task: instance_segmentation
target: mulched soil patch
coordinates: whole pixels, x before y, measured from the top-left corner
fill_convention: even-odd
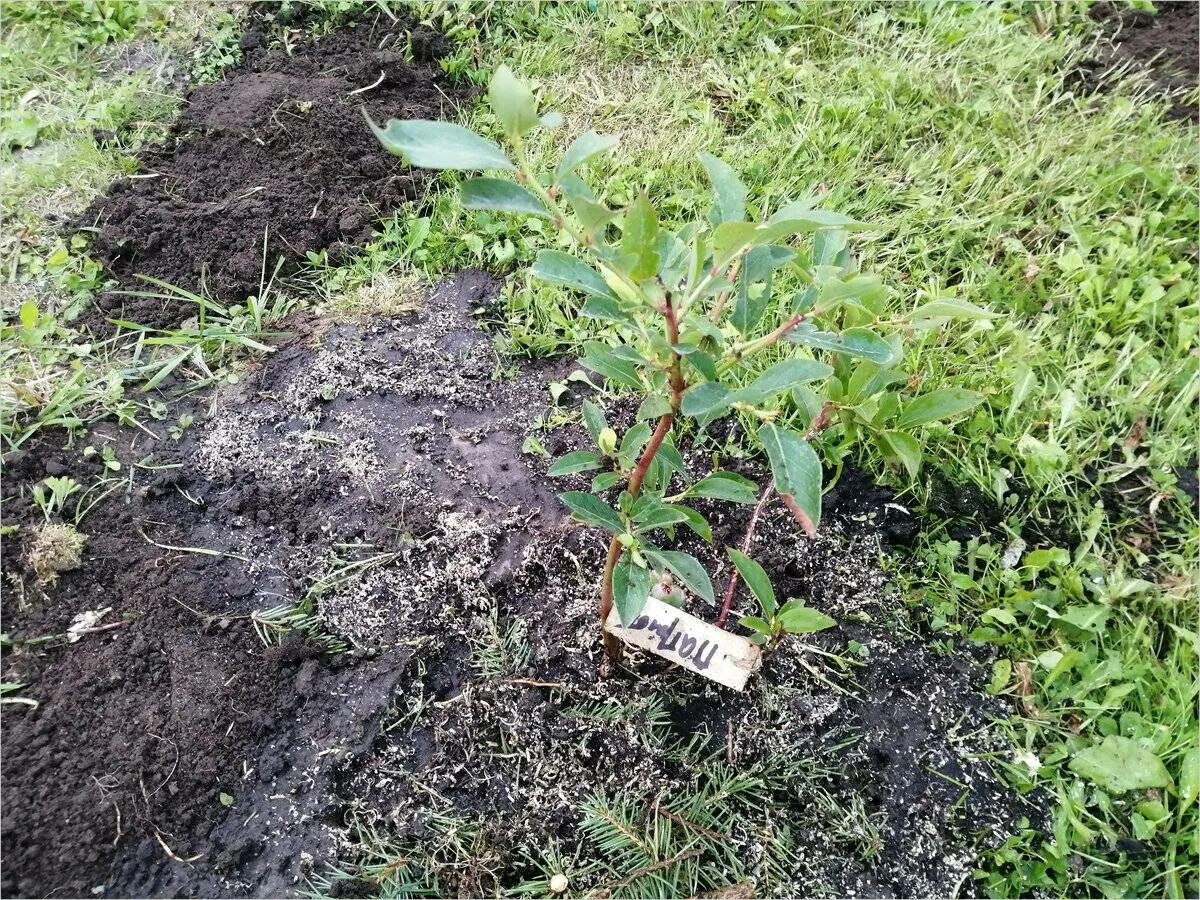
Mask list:
[[[711,787],[713,753],[732,771],[777,772],[760,798],[739,804],[724,841],[752,878],[773,873],[760,840],[766,828],[789,841],[785,894],[970,895],[978,843],[996,845],[1029,821],[1041,825],[1043,802],[1017,798],[988,761],[1015,752],[992,722],[1008,709],[982,691],[988,670],[965,648],[939,653],[910,625],[880,560],[891,536],[910,540],[914,526],[891,494],[853,471],[842,475],[817,539],[800,536],[782,508],[766,514],[754,548],[783,596],[801,596],[839,621],[840,627],[782,647],[742,695],[682,674],[656,658],[630,652],[612,680],[597,679],[596,582],[604,549],[603,536],[566,520],[540,459],[520,451],[528,431],[547,410],[546,380],[567,373],[561,365],[524,367],[515,375],[471,317],[497,289],[484,273],[465,273],[433,289],[418,315],[343,326],[310,316],[267,362],[195,409],[197,421],[177,440],[107,425],[87,439],[114,447],[133,479],[85,518],[83,565],[39,586],[29,558],[42,515],[18,490],[50,474],[68,473],[89,485],[100,465],[47,437],[5,460],[6,520],[23,527],[3,545],[6,681],[22,682],[38,707],[4,706],[3,889],[10,896],[287,895],[315,876],[339,893],[363,884],[330,874],[334,863],[351,873],[364,826],[420,851],[440,841],[437,822],[462,821],[481,830],[477,860],[435,874],[442,895],[485,893],[528,876],[530,856],[558,846],[580,891],[613,889],[610,875],[587,865],[598,852],[580,828],[581,803],[630,791],[654,815],[679,815],[670,798]],[[256,635],[254,614],[308,598],[314,605],[314,632],[288,631],[264,646]],[[740,541],[749,509],[712,507],[716,547]],[[112,608],[79,642],[30,640],[64,633],[77,615]],[[729,566],[712,547],[680,536],[722,584]],[[570,448],[582,432],[573,425],[542,437],[555,453]],[[843,671],[818,651],[845,656],[852,640],[860,663]],[[714,447],[697,445],[685,455],[699,472]],[[349,644],[349,653],[327,653],[330,638]]]
[[[1113,71],[1126,65],[1145,70],[1155,85],[1164,92],[1195,88],[1198,82],[1200,34],[1200,4],[1187,0],[1172,2],[1155,2],[1155,12],[1133,9],[1123,4],[1106,2],[1098,3],[1090,10],[1092,16],[1103,23],[1105,35],[1112,41],[1111,47],[1104,47],[1096,57],[1081,64],[1067,79],[1088,93],[1101,90]],[[1169,111],[1170,118],[1200,121],[1200,110],[1195,103],[1174,102]]]
[[[371,237],[373,221],[417,196],[430,173],[413,170],[382,149],[364,122],[363,109],[379,122],[390,118],[441,118],[452,114],[469,89],[450,82],[436,63],[449,49],[442,35],[374,11],[317,40],[268,51],[266,21],[254,13],[242,42],[246,60],[219,82],[193,90],[167,142],[142,154],[139,174],[119,181],[82,216],[79,225],[96,229],[92,252],[125,290],[162,292],[136,276],[145,274],[192,292],[204,288],[213,298],[237,304],[259,293],[264,267],[268,278],[281,257],[285,274],[304,261],[308,252],[327,250],[334,261]],[[172,327],[197,312],[192,304],[107,294],[97,299],[103,313],[155,327]],[[410,47],[414,61],[406,62],[406,48]]]

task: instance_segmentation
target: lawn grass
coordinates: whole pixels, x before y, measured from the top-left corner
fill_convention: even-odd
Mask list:
[[[446,69],[482,82],[501,61],[536,84],[545,104],[566,114],[566,126],[530,147],[547,168],[574,134],[589,128],[621,135],[621,147],[588,175],[613,206],[645,190],[666,220],[685,222],[708,204],[698,151],[717,153],[742,174],[756,208],[813,191],[825,192],[825,205],[873,224],[853,245],[865,270],[881,274],[898,314],[934,297],[955,296],[988,306],[1003,317],[910,340],[906,362],[911,394],[945,385],[972,388],[988,398],[964,420],[927,427],[925,470],[912,484],[870,445],[825,446],[828,460],[842,452],[900,488],[929,525],[900,571],[910,604],[938,639],[985,641],[998,648],[992,689],[1013,696],[1020,713],[1010,724],[1023,755],[1009,767],[1015,786],[1048,790],[1057,800],[1052,835],[1017,839],[989,856],[977,876],[989,894],[1014,897],[1035,891],[1114,896],[1194,896],[1198,892],[1196,572],[1200,549],[1194,497],[1180,486],[1195,469],[1197,376],[1197,187],[1195,127],[1164,120],[1165,104],[1145,98],[1146,84],[1127,76],[1092,98],[1069,94],[1064,78],[1089,51],[1096,30],[1076,6],[785,4],[631,6],[604,4],[421,5],[419,13],[451,31],[458,46]],[[146,71],[112,71],[113,50],[157,29],[184,43],[198,29],[217,38],[193,70],[208,78],[232,55],[227,19],[179,22],[181,5],[97,4],[131,12],[123,21],[64,16],[53,24],[6,20],[0,68],[6,141],[37,141],[31,149],[0,148],[0,212],[11,223],[0,246],[5,282],[35,288],[42,311],[74,311],[103,280],[82,246],[60,241],[55,213],[78,210],[114,176],[133,170],[132,153],[170,117],[178,100]],[[432,198],[382,224],[379,239],[353,262],[322,276],[327,294],[342,299],[383,278],[437,277],[466,264],[513,270],[531,259],[547,225],[460,210],[448,176]],[[516,354],[572,353],[593,332],[570,295],[516,273],[506,287],[502,340]],[[1167,766],[1173,786],[1112,793],[1077,776],[1071,761],[1112,735],[1131,738]],[[974,528],[946,503],[947,483],[973,486],[965,506],[994,506],[997,514]],[[120,409],[107,376],[95,379],[99,409]],[[464,113],[485,134],[495,126],[482,105]],[[95,141],[92,128],[119,132],[116,141]]]

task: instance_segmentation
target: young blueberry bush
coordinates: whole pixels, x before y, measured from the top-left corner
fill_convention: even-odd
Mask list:
[[[578,173],[588,160],[615,147],[618,137],[587,132],[574,139],[552,173],[536,172],[523,141],[529,131],[563,124],[557,112],[539,116],[533,92],[502,65],[491,80],[487,97],[512,153],[466,128],[448,122],[392,119],[382,128],[367,119],[382,145],[414,166],[443,170],[494,171],[503,175],[474,177],[461,184],[461,201],[468,208],[546,217],[572,251],[540,249],[530,272],[584,295],[580,316],[600,320],[615,339],[585,343],[580,365],[641,397],[635,424],[619,437],[598,404],[585,399],[581,417],[597,449],[571,452],[551,465],[550,475],[596,472],[589,492],[571,491],[558,495],[577,520],[607,530],[611,538],[601,582],[600,619],[607,660],[616,659],[620,645],[603,627],[613,607],[627,625],[640,613],[648,597],[676,581],[711,604],[717,601],[709,576],[694,555],[661,546],[680,524],[711,542],[711,526],[687,501],[700,498],[755,505],[742,550],[728,549],[735,571],[724,593],[717,624],[725,625],[740,576],[760,604],[762,615],[741,619],[757,642],[772,645],[785,633],[809,633],[835,623],[796,599],[778,606],[766,572],[747,555],[758,516],[773,496],[785,503],[806,533],[814,534],[821,518],[822,462],[809,442],[835,424],[844,448],[865,437],[914,475],[920,463],[920,445],[912,431],[926,422],[970,408],[979,398],[957,390],[931,392],[902,408],[894,386],[907,380],[895,368],[901,360],[901,335],[958,317],[987,318],[990,313],[958,300],[938,300],[897,319],[885,319],[881,281],[854,271],[847,245],[848,233],[865,226],[843,215],[817,208],[817,197],[788,202],[752,221],[748,217],[747,190],[729,165],[707,152],[699,155],[715,195],[707,220],[666,228],[644,194],[621,210],[610,209]],[[771,480],[764,488],[734,472],[715,470],[690,483],[676,438],[687,419],[700,428],[730,414],[745,416],[770,464]],[[782,343],[808,349],[778,360],[751,378],[745,367],[754,357]],[[774,296],[785,266],[800,289],[787,298]],[[615,507],[603,498],[619,488]]]

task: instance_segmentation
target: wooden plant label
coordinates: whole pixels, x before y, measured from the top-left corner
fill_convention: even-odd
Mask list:
[[[757,669],[761,661],[761,649],[743,637],[732,634],[650,596],[642,611],[628,627],[622,625],[616,609],[612,610],[605,624],[607,630],[632,646],[647,650],[673,663],[738,691],[742,691],[750,674]]]

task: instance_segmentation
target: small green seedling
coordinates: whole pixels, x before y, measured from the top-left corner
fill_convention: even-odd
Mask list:
[[[740,618],[740,623],[752,632],[750,639],[756,644],[765,645],[768,650],[774,649],[785,634],[797,635],[817,632],[837,625],[835,620],[819,611],[806,606],[802,600],[792,598],[780,607],[768,577],[761,565],[740,551],[730,548],[728,553],[742,579],[760,604],[761,616],[748,616]]]
[[[583,295],[579,316],[596,320],[611,337],[586,343],[579,363],[617,389],[633,391],[641,400],[633,427],[618,435],[598,403],[585,400],[581,414],[596,449],[570,452],[549,467],[552,477],[594,472],[591,490],[559,494],[575,518],[612,535],[602,577],[599,612],[607,659],[615,660],[621,645],[603,626],[614,606],[625,625],[634,620],[664,573],[709,604],[717,602],[709,576],[695,556],[663,545],[681,524],[711,542],[711,526],[688,501],[702,498],[756,505],[753,523],[772,496],[780,496],[807,534],[815,533],[821,517],[822,463],[809,441],[834,423],[847,439],[903,415],[894,387],[907,381],[894,370],[902,358],[900,334],[915,328],[913,316],[887,319],[881,280],[854,270],[847,235],[865,225],[820,207],[818,196],[762,207],[751,217],[747,190],[729,164],[705,152],[699,158],[713,186],[713,205],[706,218],[668,228],[645,194],[615,210],[578,173],[590,160],[616,146],[618,137],[587,132],[575,137],[552,172],[535,170],[523,141],[529,131],[563,124],[558,113],[539,115],[532,91],[501,65],[491,80],[487,97],[511,151],[461,126],[443,121],[389,120],[384,128],[367,119],[382,145],[414,166],[445,170],[491,170],[503,176],[469,177],[460,188],[464,207],[546,218],[553,224],[556,247],[539,250],[530,273]],[[773,479],[765,488],[734,472],[715,470],[693,478],[677,447],[682,428],[701,429],[732,413],[745,419],[769,462]],[[767,621],[768,640],[778,632],[826,627],[793,602]],[[989,314],[967,303],[957,310],[945,304],[920,321]],[[910,461],[916,439],[899,431],[887,431]],[[737,575],[732,576],[717,622],[723,626],[733,601]],[[748,371],[747,362],[769,350],[777,361]],[[793,286],[777,295],[780,282]]]
[[[51,521],[52,516],[60,514],[70,496],[79,491],[81,487],[75,479],[64,476],[59,477],[48,477],[33,488],[33,498],[36,505],[40,508],[47,523]]]

